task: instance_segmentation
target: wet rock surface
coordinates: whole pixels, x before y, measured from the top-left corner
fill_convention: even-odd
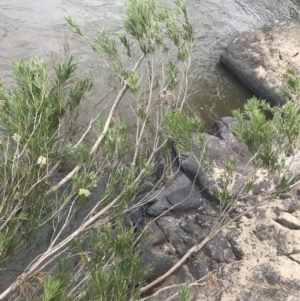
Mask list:
[[[300,23],[284,23],[278,24],[269,30],[252,30],[246,31],[235,38],[232,42],[221,55],[220,61],[257,96],[268,101],[273,105],[281,105],[285,103],[284,97],[280,94],[279,89],[284,88],[283,79],[281,74],[284,67],[290,67],[295,68],[298,72],[300,69],[300,54],[299,56],[300,42],[299,38],[300,32]]]
[[[221,186],[219,179],[227,160],[234,155],[238,160],[234,173],[232,189],[235,201],[234,208],[221,225],[229,224],[201,250],[190,257],[174,272],[161,283],[152,289],[150,293],[156,293],[157,300],[175,300],[180,286],[184,283],[188,284],[194,300],[228,301],[269,300],[298,300],[300,287],[300,202],[297,196],[289,193],[283,193],[278,196],[269,194],[274,187],[273,180],[268,181],[267,174],[263,169],[255,173],[251,161],[251,156],[246,146],[235,139],[231,131],[234,124],[234,118],[226,117],[215,122],[216,136],[204,135],[205,148],[212,163],[210,167],[202,167],[195,155],[186,153],[180,156],[172,182],[150,193],[150,201],[148,202],[145,194],[136,199],[129,215],[133,225],[147,229],[146,247],[142,255],[143,269],[150,269],[146,279],[150,282],[165,273],[179,261],[191,248],[200,244],[209,234],[220,218],[220,208],[224,205],[219,199],[217,193]],[[243,185],[251,178],[255,180],[254,188],[246,195],[242,194]],[[248,214],[242,214],[248,210]]]

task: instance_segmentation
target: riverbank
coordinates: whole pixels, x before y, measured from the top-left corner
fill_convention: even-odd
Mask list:
[[[139,197],[132,206],[130,220],[137,228],[146,228],[148,235],[143,256],[143,271],[150,267],[150,272],[147,276],[149,284],[144,287],[151,296],[149,300],[155,295],[158,300],[175,299],[181,286],[187,284],[194,300],[224,301],[239,300],[243,301],[256,300],[281,301],[285,300],[298,301],[300,286],[300,200],[298,186],[277,195],[274,188],[280,183],[278,177],[269,177],[268,170],[256,167],[246,145],[236,140],[231,131],[236,121],[229,116],[215,122],[216,136],[205,135],[205,148],[211,161],[211,168],[206,168],[196,162],[198,157],[193,154],[181,154],[178,167],[174,172],[174,179],[161,190],[159,188]],[[219,193],[226,190],[221,174],[226,174],[226,166],[233,155],[237,160],[230,183],[230,199],[228,203],[223,203]],[[293,164],[287,163],[288,182],[297,180],[300,176],[300,152],[293,156]],[[244,190],[249,180],[253,181],[253,187],[248,191]]]

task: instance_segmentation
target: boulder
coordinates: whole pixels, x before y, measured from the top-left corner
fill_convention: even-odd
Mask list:
[[[181,212],[185,212],[198,209],[204,205],[205,199],[201,195],[198,188],[194,184],[183,172],[179,170],[175,174],[172,182],[165,187],[159,191],[154,191],[148,198],[150,198],[150,202],[148,202],[146,212],[149,216],[156,217],[162,214],[167,211],[172,213]]]
[[[229,141],[235,139],[234,134],[233,136],[232,131],[235,125],[236,119],[233,117],[221,117],[220,119],[214,122],[214,126],[216,134],[219,138],[226,141],[229,140]]]
[[[233,136],[228,126],[222,126],[222,120],[217,125],[219,128],[219,135],[225,138],[225,140],[213,135],[204,134],[204,148],[210,161],[210,166],[201,165],[195,154],[187,153],[182,153],[179,158],[179,162],[181,169],[187,176],[191,180],[199,187],[203,196],[208,200],[218,205],[219,201],[217,195],[218,189],[222,187],[221,176],[225,170],[225,166],[233,156],[237,159],[233,174],[233,181],[231,189],[233,196],[239,195],[243,189],[250,173],[253,172],[253,166],[249,163],[252,157],[247,147],[244,143],[237,141]]]
[[[146,272],[146,277],[145,275],[146,280],[148,280],[157,277],[166,272],[173,266],[173,263],[169,255],[164,252],[158,248],[145,248],[141,256],[142,264],[142,266],[141,271]]]
[[[286,66],[294,68],[299,72],[300,70],[300,23],[280,23],[268,30],[253,30],[245,31],[234,39],[221,55],[220,61],[257,96],[268,101],[273,105],[281,105],[285,103],[285,99],[278,90],[284,87],[284,81],[282,77],[282,72]]]

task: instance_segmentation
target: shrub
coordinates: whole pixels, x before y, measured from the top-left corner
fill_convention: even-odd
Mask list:
[[[125,33],[114,40],[103,30],[93,39],[86,36],[72,18],[67,14],[66,20],[73,31],[84,38],[110,69],[120,80],[120,88],[107,114],[99,117],[97,121],[96,136],[90,148],[84,138],[95,123],[93,119],[83,136],[75,142],[76,125],[73,121],[85,92],[91,88],[91,82],[86,78],[72,85],[71,79],[76,71],[77,64],[71,55],[54,68],[55,74],[52,78],[41,58],[36,58],[29,61],[18,61],[13,63],[13,75],[17,87],[9,91],[2,86],[0,92],[0,125],[1,129],[0,162],[1,191],[0,218],[0,262],[5,263],[14,254],[45,225],[53,225],[53,233],[45,251],[32,262],[0,296],[1,301],[11,295],[16,299],[65,300],[75,299],[86,300],[125,300],[136,297],[143,282],[139,257],[142,239],[131,229],[124,229],[124,218],[127,205],[143,187],[155,167],[156,154],[167,144],[163,123],[180,115],[188,88],[187,79],[191,62],[191,51],[194,40],[194,31],[187,17],[187,10],[180,0],[175,0],[175,11],[152,0],[128,0],[124,25]],[[134,139],[129,139],[128,126],[113,117],[126,92],[129,96],[135,123]],[[80,225],[68,234],[65,230],[72,221],[76,212],[85,206],[90,209]],[[179,126],[188,134],[200,120],[185,119],[190,126],[186,130],[184,122]],[[65,174],[59,171],[67,159],[75,166]],[[99,184],[104,185],[103,195],[95,195],[93,188]],[[132,63],[131,67],[124,67],[122,60],[124,56]],[[154,128],[147,128],[151,117]],[[154,89],[155,83],[159,83],[158,90]],[[89,204],[97,198],[96,202]]]

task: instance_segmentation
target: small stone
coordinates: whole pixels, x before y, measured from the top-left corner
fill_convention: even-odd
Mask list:
[[[211,258],[218,263],[227,262],[227,263],[232,261],[236,258],[235,257],[231,249],[231,247],[229,243],[223,235],[218,235],[215,239],[208,243],[204,251],[204,254]]]
[[[266,217],[266,210],[263,208],[258,208],[255,212],[255,214],[258,220],[259,219],[265,219]]]
[[[151,223],[149,227],[148,227],[146,231],[147,237],[145,244],[147,246],[156,246],[161,245],[165,243],[165,236],[161,229],[155,223]]]
[[[173,265],[173,263],[170,257],[163,252],[157,248],[146,248],[143,252],[141,258],[142,262],[142,266],[141,271],[147,271],[148,268],[150,270],[149,271],[146,275],[146,280],[152,279],[157,277],[163,274],[170,269]]]
[[[196,280],[202,279],[204,277],[209,273],[209,268],[206,262],[202,261],[203,260],[191,259],[187,264],[189,271],[193,276]]]
[[[186,232],[181,228],[178,220],[172,217],[168,216],[164,216],[157,220],[157,225],[161,228],[164,233],[166,238],[173,246],[176,250],[179,255],[182,256],[196,243],[192,238],[188,236]]]
[[[153,204],[148,207],[146,211],[148,215],[155,217],[156,217],[162,214],[166,211],[171,207],[170,203],[166,200],[168,199],[162,198],[164,199],[160,200],[157,201]]]
[[[300,228],[300,220],[292,215],[292,214],[285,212],[284,213],[280,213],[279,217],[275,221],[282,225],[290,229],[297,230],[299,230]]]
[[[278,196],[281,197],[279,198],[283,200],[291,198],[291,195],[287,193],[282,193]]]
[[[290,256],[292,259],[300,264],[300,254],[292,254],[294,255],[290,255]]]
[[[191,210],[195,210],[201,206],[203,206],[204,202],[203,198],[201,198],[200,192],[191,185],[190,186],[179,189],[173,193],[167,196],[166,198],[173,208],[172,207],[171,212],[182,212]]]

